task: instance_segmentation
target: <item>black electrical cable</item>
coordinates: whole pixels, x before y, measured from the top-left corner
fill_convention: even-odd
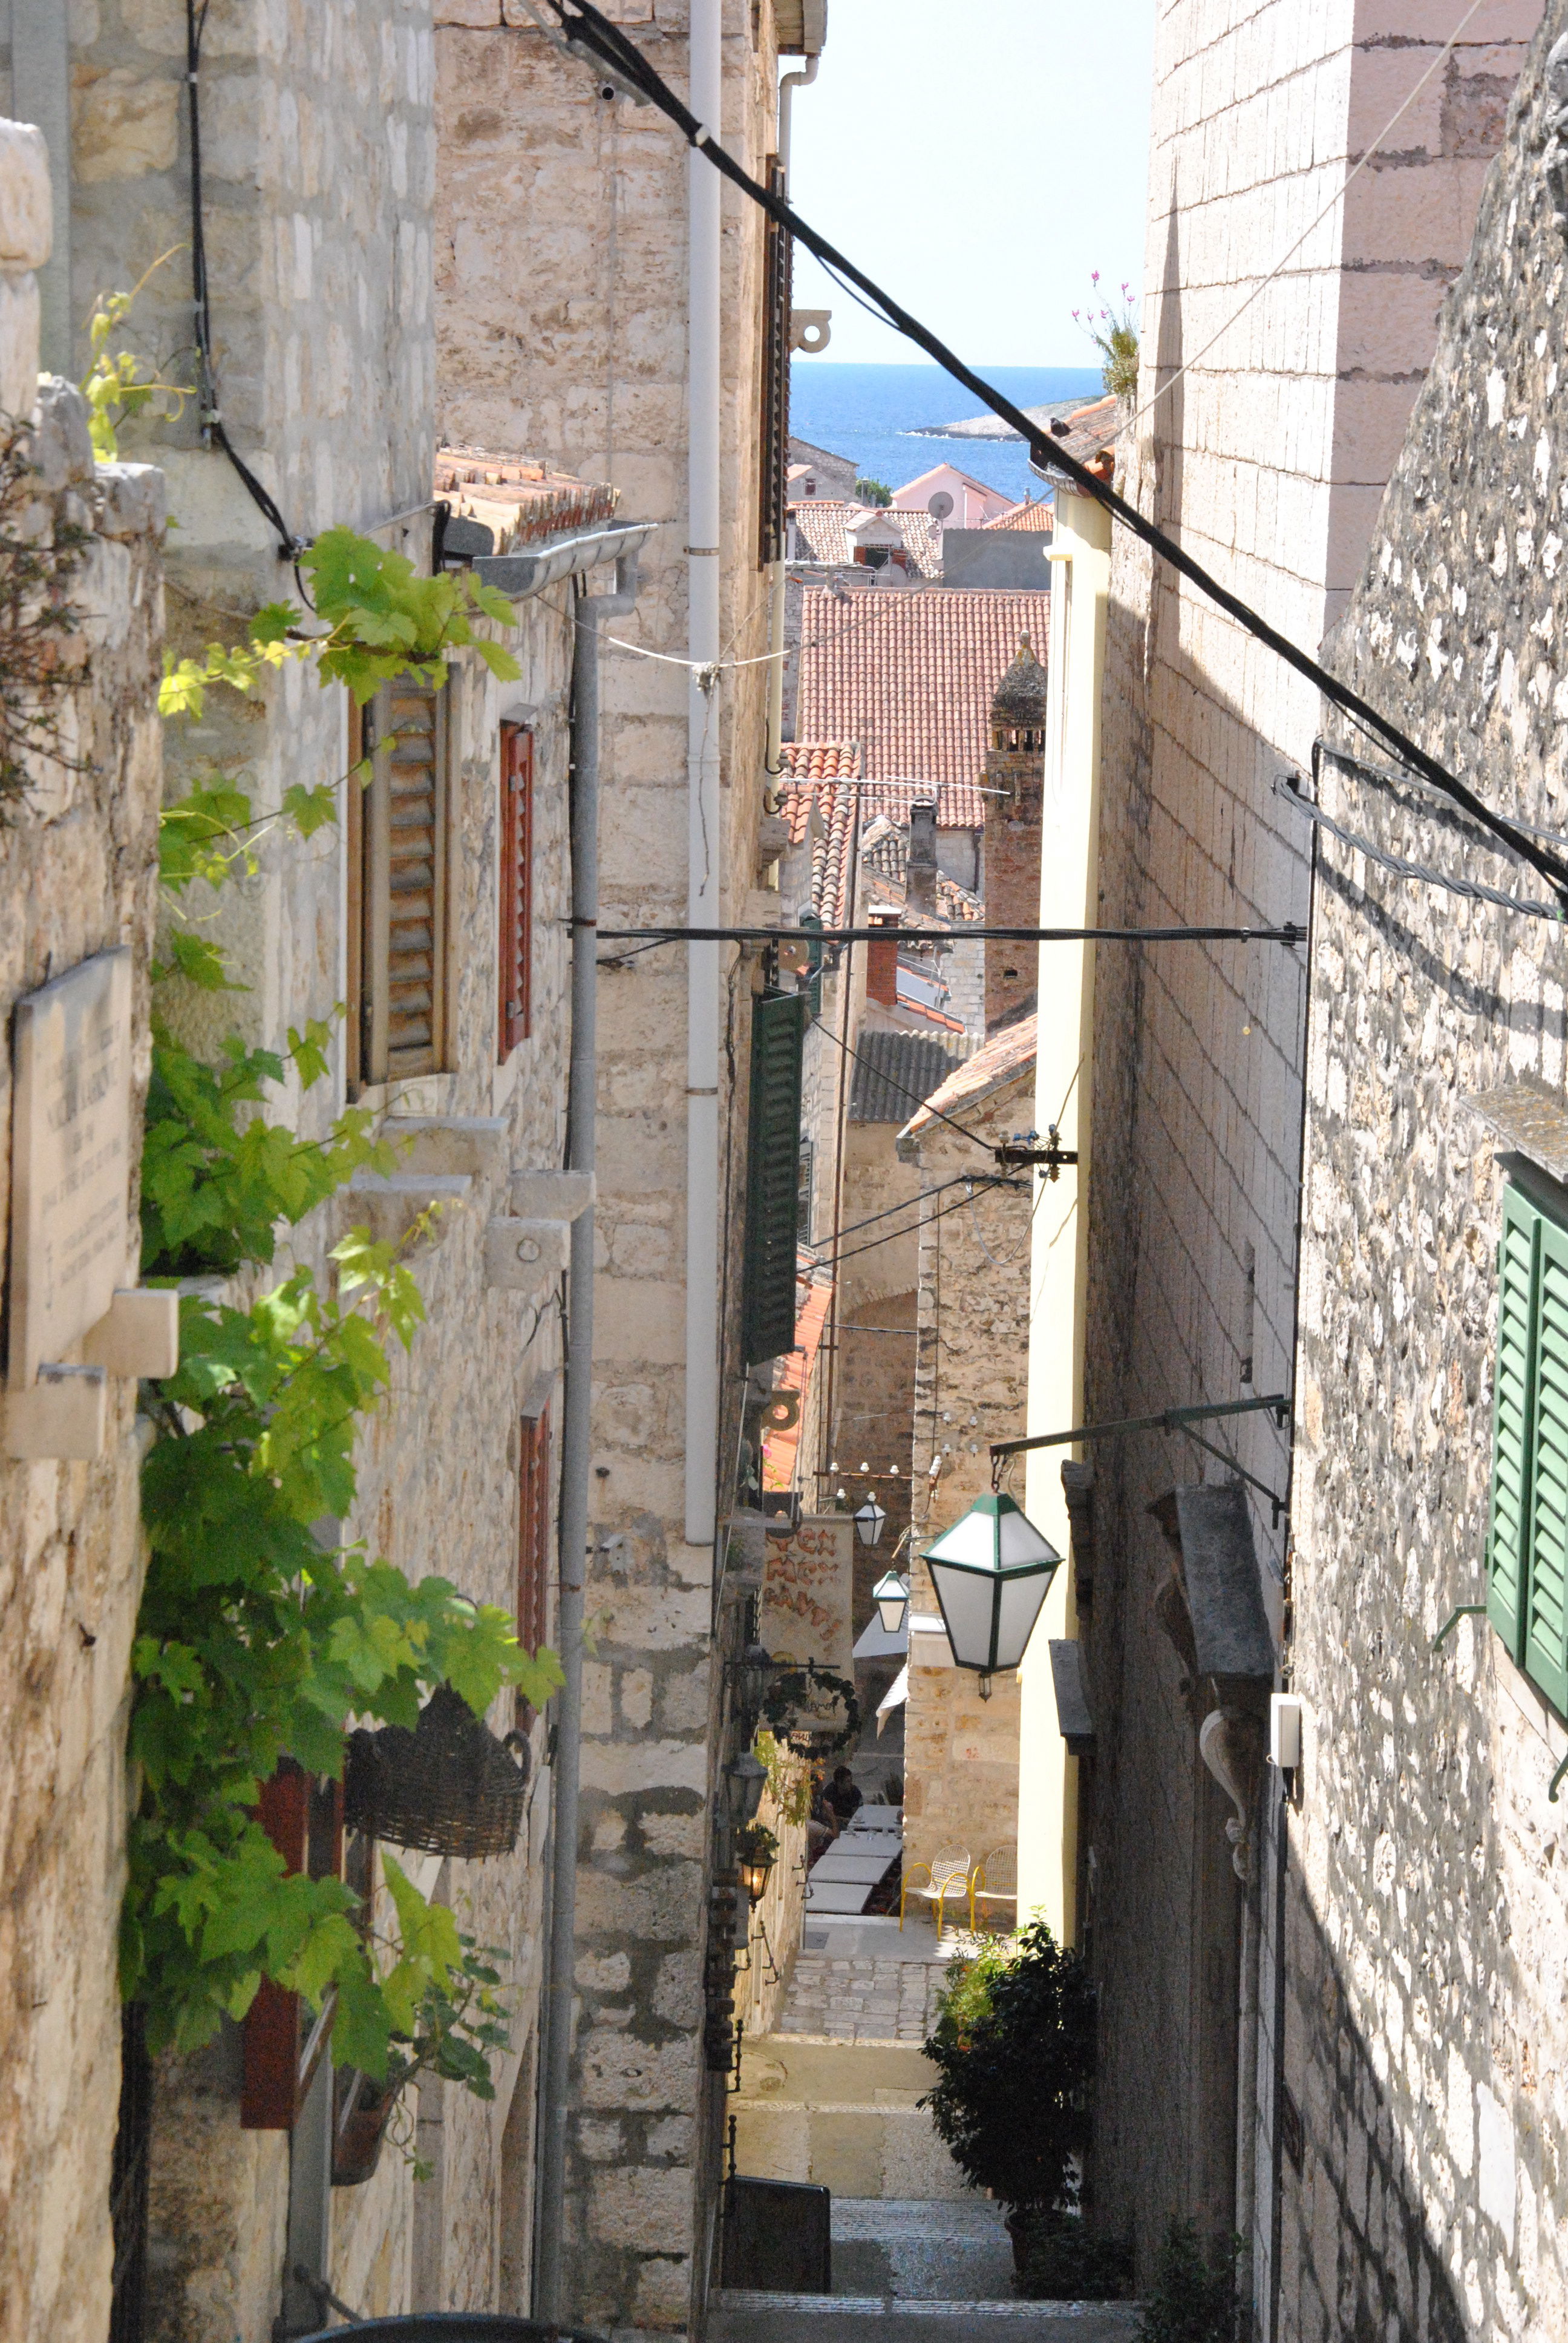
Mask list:
[[[968,1199],[961,1199],[950,1205],[940,1207],[930,1215],[924,1216],[915,1228],[894,1231],[834,1255],[829,1261],[813,1262],[813,1268],[834,1268],[840,1262],[910,1234],[918,1234],[920,1229],[936,1223],[967,1208]],[[1021,1188],[1025,1182],[1000,1179],[983,1183],[990,1186]]]
[[[1430,783],[1454,800],[1546,880],[1568,914],[1568,863],[1545,850],[1485,803],[1386,718],[1223,586],[1176,542],[996,389],[797,214],[788,200],[753,180],[695,117],[625,34],[588,0],[545,0],[564,29],[641,91],[725,176],[826,266],[867,296],[890,323],[1016,430],[1030,447],[1032,460],[1063,473],[1221,609]]]
[[[911,1101],[917,1110],[923,1109],[990,1154],[995,1152],[990,1141],[932,1106],[929,1098],[913,1093],[904,1085],[895,1081],[824,1025],[820,1023],[819,1030],[826,1032],[846,1057],[867,1069],[873,1077],[901,1097]],[[954,1065],[955,1073],[964,1061],[959,1060]]]
[[[1320,829],[1390,874],[1438,888],[1462,898],[1483,901],[1525,915],[1556,920],[1562,916],[1558,906],[1540,899],[1516,897],[1473,880],[1439,871],[1396,856],[1363,836],[1342,827],[1304,794],[1292,775],[1276,779],[1275,792]]]
[[[950,929],[875,926],[806,930],[758,926],[653,926],[625,930],[599,927],[599,940],[674,942],[739,941],[777,945],[781,940],[819,945],[895,940],[906,945],[995,940],[1040,943],[1219,941],[1271,942],[1294,948],[1305,940],[1305,929],[1289,920],[1279,927],[1251,927],[1236,925],[1189,925],[1151,928],[1113,927],[1009,927],[967,922]]]
[[[297,558],[305,544],[293,534],[272,496],[243,460],[229,439],[222,418],[213,358],[209,284],[205,243],[199,89],[200,53],[210,0],[186,0],[187,88],[191,160],[191,236],[193,317],[198,370],[197,392],[204,438],[222,450],[256,507],[278,538],[278,558],[294,563],[302,596],[306,591],[297,568]]]

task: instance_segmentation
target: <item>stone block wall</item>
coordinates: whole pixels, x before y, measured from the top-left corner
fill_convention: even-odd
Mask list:
[[[1533,1080],[1559,1116],[1565,1076],[1563,975],[1556,925],[1397,877],[1325,839],[1313,950],[1292,1667],[1308,1726],[1289,1833],[1283,2079],[1300,2126],[1282,2162],[1282,2336],[1317,2339],[1360,2327],[1398,2338],[1554,2334],[1568,2321],[1559,1895],[1563,1808],[1548,1794],[1568,1735],[1484,1619],[1463,1618],[1438,1650],[1432,1641],[1457,1605],[1481,1600],[1491,1472],[1498,1240],[1507,1150],[1468,1105],[1475,1092]],[[1555,833],[1563,830],[1562,582],[1565,477],[1556,389],[1568,250],[1552,181],[1546,53],[1568,30],[1568,8],[1553,0],[1524,68],[1503,148],[1484,188],[1473,246],[1332,654],[1335,668],[1491,806]],[[1325,766],[1322,798],[1340,823],[1392,853],[1526,898],[1546,892],[1536,873],[1459,829],[1428,791],[1377,789]]]
[[[5,2238],[5,2332],[17,2343],[95,2343],[106,2330],[114,2257],[108,2191],[121,2072],[116,1932],[125,1873],[125,1756],[130,1651],[142,1576],[136,1384],[111,1379],[106,1449],[94,1462],[0,1462],[0,1706],[8,1734],[0,1830],[0,2230]],[[35,128],[0,121],[0,402],[9,417],[37,417],[19,446],[5,425],[5,469],[23,447],[35,470],[6,488],[5,538],[46,548],[82,530],[79,558],[62,564],[56,589],[81,621],[62,641],[61,688],[44,699],[54,739],[25,760],[25,792],[0,802],[0,1011],[8,1036],[15,1001],[103,950],[127,944],[134,954],[131,1133],[139,1135],[146,1081],[161,749],[156,704],[163,638],[162,478],[146,467],[94,465],[82,400],[61,381],[39,383],[36,272],[49,253],[48,160]],[[12,1050],[0,1051],[0,1268],[9,1279]],[[125,1199],[123,1282],[136,1281],[137,1190],[133,1171]],[[0,570],[8,608],[15,551]]]
[[[1023,1434],[1027,1403],[1030,1201],[1028,1189],[946,1187],[920,1202],[912,1486],[912,1555],[918,1555],[992,1485],[989,1443]],[[944,1635],[911,1633],[905,1731],[905,1869],[960,1845],[975,1859],[999,1849],[1015,1857],[1018,1825],[1020,1693],[1016,1674],[993,1678],[989,1700],[980,1699],[976,1675],[951,1664]],[[1033,1060],[1010,1081],[953,1112],[981,1141],[978,1147],[944,1124],[928,1123],[915,1141],[900,1141],[922,1192],[936,1192],[962,1174],[994,1172],[982,1149],[1007,1140],[1031,1118]],[[910,1614],[940,1615],[929,1573],[915,1560],[911,1574]]]
[[[1122,489],[1292,639],[1314,649],[1355,577],[1377,501],[1435,342],[1437,310],[1462,262],[1499,109],[1538,11],[1500,2],[1477,14],[1412,114],[1234,325],[1225,322],[1329,200],[1452,31],[1384,1],[1311,11],[1203,0],[1161,11],[1157,28],[1143,360],[1138,410],[1119,457]],[[1274,947],[1107,947],[1098,953],[1086,1418],[1096,1422],[1291,1389],[1303,982],[1301,957]],[[1085,1928],[1101,1979],[1103,2027],[1096,2184],[1108,2222],[1136,2230],[1141,2269],[1170,2211],[1248,2232],[1254,2298],[1268,2303],[1271,2239],[1266,2086],[1256,2197],[1239,2207],[1234,2152],[1240,1909],[1221,1827],[1230,1806],[1197,1758],[1195,1687],[1155,1608],[1171,1560],[1149,1506],[1176,1482],[1225,1470],[1183,1442],[1149,1434],[1096,1452],[1101,1558],[1094,1619],[1083,1630],[1100,1746]],[[1101,908],[1109,922],[1302,920],[1308,901],[1304,826],[1273,794],[1277,773],[1305,768],[1321,719],[1315,694],[1119,534],[1114,558],[1104,708]],[[1216,1443],[1261,1481],[1284,1492],[1287,1444],[1261,1413],[1221,1429]],[[1271,1619],[1282,1619],[1285,1541],[1261,1503],[1253,1519]]]
[[[606,968],[599,982],[598,1259],[589,1609],[598,1646],[586,1688],[578,1977],[580,1997],[568,2182],[568,2279],[570,2316],[590,2327],[683,2329],[705,2286],[721,2081],[702,2067],[702,1971],[711,1851],[710,1788],[722,1715],[718,1637],[736,1625],[717,1600],[711,1551],[686,1543],[685,1331],[688,995],[684,954],[658,950]],[[677,662],[686,654],[687,148],[655,113],[602,95],[592,71],[555,53],[513,0],[439,0],[437,11],[438,417],[444,437],[508,446],[618,486],[622,516],[661,524],[643,554],[638,609],[608,631]],[[688,679],[678,667],[609,647],[603,661],[601,886],[605,926],[684,918],[688,887]],[[757,560],[761,218],[725,190],[722,238],[721,637],[728,660],[766,652],[769,591]],[[768,669],[751,665],[727,673],[709,702],[719,750],[722,808],[718,855],[727,912],[743,913],[755,883]],[[777,57],[772,11],[727,0],[722,135],[754,172],[773,145]],[[728,1310],[737,1309],[745,1146],[743,1101],[754,965],[731,952],[722,976],[720,1101]],[[683,0],[641,0],[625,20],[661,73],[686,88],[688,19]],[[725,1357],[720,1514],[739,1448],[740,1374],[730,1345]]]

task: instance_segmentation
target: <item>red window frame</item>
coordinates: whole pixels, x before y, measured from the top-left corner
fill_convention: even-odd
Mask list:
[[[501,1063],[531,1031],[533,907],[534,735],[525,727],[510,723],[501,726],[500,778],[498,1045]]]
[[[333,2005],[326,2004],[319,2018],[313,2017],[301,1996],[264,1978],[243,2024],[241,2124],[244,2128],[291,2130],[330,2035]],[[313,1878],[341,1875],[343,1862],[342,1783],[315,1779],[291,1759],[285,1758],[261,1789],[256,1815],[291,1875],[305,1872]]]
[[[536,1414],[523,1414],[519,1426],[518,1572],[516,1619],[519,1641],[531,1653],[548,1640],[550,1526],[549,1421],[548,1405]],[[518,1724],[524,1726],[535,1712],[520,1694],[517,1704]]]

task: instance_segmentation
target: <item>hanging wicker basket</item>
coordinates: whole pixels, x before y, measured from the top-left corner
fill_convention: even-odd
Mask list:
[[[354,1731],[348,1737],[345,1775],[345,1821],[355,1829],[400,1847],[473,1858],[511,1853],[516,1844],[524,1812],[526,1775],[458,1693],[439,1685],[423,1709],[415,1729],[394,1725]]]

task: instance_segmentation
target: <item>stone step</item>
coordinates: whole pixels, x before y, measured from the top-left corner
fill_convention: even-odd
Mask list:
[[[1135,2343],[1140,2306],[1129,2303],[1035,2303],[1014,2299],[890,2301],[884,2296],[812,2296],[729,2290],[716,2290],[709,2298],[706,2331],[712,2343],[821,2343],[824,2321],[834,2343]]]
[[[831,2209],[832,2266],[835,2290],[856,2297],[884,2296],[899,2301],[1002,2300],[1012,2292],[1012,2251],[1000,2208],[986,2198],[972,2196],[962,2199],[834,2198]]]
[[[767,2036],[747,2042],[743,2055],[740,2094],[729,2103],[736,2121],[737,2168],[755,2177],[826,2185],[837,2198],[965,2199],[971,2194],[917,2102],[936,2080],[935,2069],[917,2045],[843,2042],[821,2037]]]

